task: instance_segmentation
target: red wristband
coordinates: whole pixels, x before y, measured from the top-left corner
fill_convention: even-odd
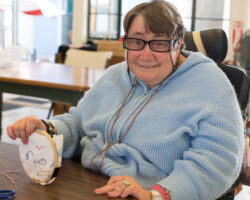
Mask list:
[[[151,188],[151,190],[155,190],[159,192],[164,199],[165,200],[170,200],[166,194],[166,193],[165,189],[158,185],[153,185]]]

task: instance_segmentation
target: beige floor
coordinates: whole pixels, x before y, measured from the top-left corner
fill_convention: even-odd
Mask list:
[[[7,111],[3,112],[3,116],[2,123],[3,131],[2,142],[10,143],[19,145],[18,144],[21,142],[18,140],[14,141],[8,138],[8,136],[6,134],[6,127],[10,124],[14,123],[17,120],[25,116],[32,115],[34,115],[40,118],[45,119],[46,119],[50,105],[49,101],[47,102],[49,103],[42,106],[27,106],[20,108]],[[250,200],[250,187],[248,186],[243,186],[243,190],[235,197],[235,200]],[[10,99],[16,96],[13,95],[5,94],[4,93],[4,98],[3,96],[4,101],[9,102]]]

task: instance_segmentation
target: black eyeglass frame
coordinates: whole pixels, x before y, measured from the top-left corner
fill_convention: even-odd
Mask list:
[[[152,40],[146,41],[142,39],[137,38],[129,37],[124,36],[123,41],[123,48],[124,48],[128,50],[135,51],[140,51],[144,49],[146,44],[148,44],[150,49],[151,50],[155,52],[170,52],[173,45],[178,39],[179,38],[177,38],[173,40]],[[151,44],[150,46],[151,42],[155,42],[153,41],[161,41],[168,42],[169,44],[169,49],[165,51],[159,51],[152,49]],[[127,39],[133,39],[141,41],[144,43],[141,49],[131,49],[127,47],[125,42],[126,40]]]

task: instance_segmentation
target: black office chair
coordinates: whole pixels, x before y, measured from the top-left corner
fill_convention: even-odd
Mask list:
[[[248,103],[248,98],[250,82],[249,77],[245,69],[241,67],[222,63],[226,57],[228,46],[227,37],[225,33],[222,29],[208,29],[203,31],[195,32],[186,32],[184,37],[184,41],[186,48],[184,49],[191,51],[199,51],[203,53],[210,58],[214,60],[217,64],[224,72],[227,76],[233,85],[238,98],[240,106],[242,111],[245,111]]]
[[[247,114],[246,108],[247,108],[249,92],[250,82],[248,75],[244,68],[227,64],[222,63],[225,58],[227,53],[228,47],[227,37],[225,33],[222,29],[208,29],[203,31],[193,32],[186,32],[184,36],[185,49],[189,51],[198,51],[203,53],[210,58],[214,60],[227,76],[234,88],[242,111],[243,118],[247,118]],[[240,184],[240,176],[232,186],[229,191],[217,200],[229,200],[234,199],[235,190]]]

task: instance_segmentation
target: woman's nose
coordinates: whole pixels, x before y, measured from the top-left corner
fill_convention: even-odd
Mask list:
[[[142,50],[142,56],[145,57],[143,56],[151,58],[153,55],[153,51],[150,49],[149,44],[145,44],[144,48]]]

